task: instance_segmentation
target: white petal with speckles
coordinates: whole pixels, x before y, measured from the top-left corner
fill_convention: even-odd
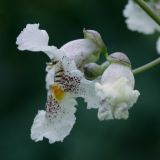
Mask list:
[[[73,127],[74,124],[76,119],[75,115],[76,109],[74,106],[78,104],[77,103],[74,99],[70,97],[67,97],[59,104],[61,108],[59,109],[54,117],[48,118],[46,115],[46,111],[40,110],[42,111],[38,111],[38,113],[35,118],[31,129],[31,138],[37,142],[43,140],[43,138],[45,138],[49,139],[49,143],[53,143],[57,141],[63,141],[64,138],[69,135],[70,132]]]

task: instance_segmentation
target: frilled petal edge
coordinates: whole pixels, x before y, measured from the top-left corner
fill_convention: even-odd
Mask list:
[[[127,25],[128,28],[133,31],[137,31],[141,33],[148,34],[153,34],[156,30],[160,31],[160,27],[143,11],[138,5],[133,2],[133,0],[129,0],[127,6],[126,4],[124,11],[123,9],[123,14],[125,18],[126,16],[126,21],[125,21]]]
[[[96,83],[95,88],[96,88],[97,96],[99,96],[101,99],[101,104],[99,108],[98,114],[98,118],[101,120],[110,119],[127,119],[128,117],[128,111],[133,105],[137,100],[140,94],[139,91],[131,89],[133,88],[127,85],[127,80],[125,77],[121,77],[121,78],[112,84],[106,84],[102,85],[98,83]]]
[[[49,143],[53,143],[57,141],[61,141],[62,142],[65,137],[68,136],[74,124],[76,119],[74,113],[76,112],[76,108],[74,106],[78,103],[72,98],[68,98],[66,97],[60,104],[60,108],[54,112],[54,116],[50,117],[49,118],[46,114],[46,111],[40,110],[42,111],[38,111],[38,113],[35,118],[33,124],[31,128],[31,139],[35,140],[36,142],[39,141],[43,140],[44,137],[48,139],[49,139]]]
[[[39,28],[39,24],[28,24],[27,23],[26,28],[23,29],[17,38],[16,44],[18,45],[18,49],[23,51],[24,50],[35,51],[39,51],[43,50],[43,48],[48,46],[49,37],[46,31],[44,30],[40,30]]]

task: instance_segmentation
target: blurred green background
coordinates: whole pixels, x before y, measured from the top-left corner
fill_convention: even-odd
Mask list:
[[[137,67],[152,60],[158,56],[155,49],[155,43],[158,35],[147,36],[129,31],[126,27],[122,13],[124,6],[127,2],[127,0],[40,0],[0,0],[0,160],[80,160],[84,159],[93,160],[103,159],[112,160],[160,160],[160,103],[160,66],[152,70],[136,76],[136,88],[140,91],[141,95],[137,103],[130,111],[130,116],[128,120],[122,120],[106,121],[100,122],[97,118],[97,110],[87,110],[85,103],[81,100],[76,113],[77,121],[70,135],[65,139],[63,143],[57,143],[50,145],[46,139],[44,141],[36,143],[30,139],[30,128],[34,118],[38,110],[44,108],[46,98],[45,79],[45,64],[49,59],[43,54],[34,54],[30,52],[19,52],[15,44],[16,38],[25,25],[29,23],[40,23],[40,28],[46,29],[50,37],[50,43],[59,47],[71,40],[83,37],[82,32],[83,26],[87,29],[94,29],[100,32],[107,46],[110,53],[117,51],[123,52],[127,54],[132,62],[133,68]]]

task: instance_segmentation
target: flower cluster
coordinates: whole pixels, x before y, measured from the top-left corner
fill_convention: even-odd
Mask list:
[[[130,30],[139,32],[147,35],[155,33],[156,31],[160,32],[160,26],[144,11],[133,1],[135,0],[128,0],[128,4],[126,5],[124,11],[123,9],[123,14],[125,18],[126,16],[126,21],[127,26]],[[148,1],[146,2],[150,7],[157,15],[158,17],[160,14],[160,0],[156,0],[158,1]],[[158,38],[156,46],[158,53],[160,53],[160,38]]]
[[[82,97],[86,101],[88,110],[92,108],[98,109],[98,117],[100,120],[111,119],[124,119],[128,118],[128,111],[138,99],[139,94],[138,90],[134,90],[134,77],[131,69],[131,65],[129,59],[125,54],[117,52],[108,56],[109,66],[101,76],[91,81],[86,79],[83,72],[84,65],[98,60],[100,53],[105,52],[106,48],[104,43],[100,35],[97,31],[89,30],[84,30],[84,39],[80,39],[68,42],[59,49],[55,46],[48,46],[49,37],[46,31],[39,29],[39,24],[28,24],[23,30],[17,38],[16,44],[18,45],[18,49],[22,51],[25,50],[36,52],[43,52],[50,58],[50,62],[47,65],[46,69],[47,73],[46,78],[47,100],[45,110],[38,111],[31,128],[31,138],[36,141],[43,140],[44,137],[48,139],[51,144],[57,141],[62,141],[70,132],[74,124],[76,119],[75,115],[77,102],[75,98]]]

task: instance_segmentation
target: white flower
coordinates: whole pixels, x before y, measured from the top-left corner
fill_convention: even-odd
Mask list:
[[[46,69],[48,73],[46,77],[46,87],[48,91],[48,99],[46,105],[46,111],[39,111],[33,123],[31,130],[31,138],[36,141],[42,140],[43,137],[48,138],[50,143],[53,143],[57,141],[62,141],[70,132],[75,122],[75,118],[74,114],[76,110],[74,106],[77,104],[75,100],[76,97],[83,97],[88,104],[87,108],[97,108],[99,102],[92,96],[96,96],[94,90],[94,83],[85,79],[82,72],[78,70],[73,59],[68,58],[62,50],[58,49],[54,46],[48,46],[48,35],[45,30],[40,30],[38,24],[31,24],[26,26],[26,27],[20,34],[17,39],[18,49],[22,50],[37,51],[41,51],[48,55],[51,60]]]
[[[105,44],[104,43],[100,35],[97,31],[91,30],[83,30],[85,39],[79,39],[71,41],[63,45],[60,49],[62,51],[66,54],[66,56],[75,61],[77,67],[83,70],[83,66],[88,63],[97,61],[99,58],[101,52],[105,52],[106,50]]]
[[[134,85],[135,81],[130,66],[129,67],[130,63],[129,59],[123,54],[118,52],[113,54],[112,53],[109,57],[110,62],[111,60],[111,65],[107,68],[103,74],[101,79],[101,83],[96,83],[95,86],[97,93],[101,100],[99,107],[98,113],[98,117],[100,120],[117,119],[127,119],[129,114],[128,111],[133,105],[137,100],[139,95],[140,95],[139,91],[135,90],[134,89]]]
[[[126,4],[125,8],[123,12],[123,14],[126,18],[126,22],[129,29],[133,31],[137,31],[141,33],[147,34],[151,34],[155,32],[156,31],[160,31],[160,27],[154,20],[153,21],[151,17],[147,15],[147,13],[140,8],[137,4],[132,1],[134,0],[129,0],[127,6]]]
[[[126,4],[125,8],[123,12],[123,14],[126,18],[126,21],[125,21],[127,25],[130,30],[135,31],[146,34],[152,34],[156,31],[160,31],[160,26],[142,9],[135,3],[134,4],[133,0],[129,0],[127,6]],[[155,2],[145,2],[157,13],[155,14],[160,15],[160,0],[159,0]],[[156,48],[158,52],[159,54],[160,52],[160,40],[158,39]]]

